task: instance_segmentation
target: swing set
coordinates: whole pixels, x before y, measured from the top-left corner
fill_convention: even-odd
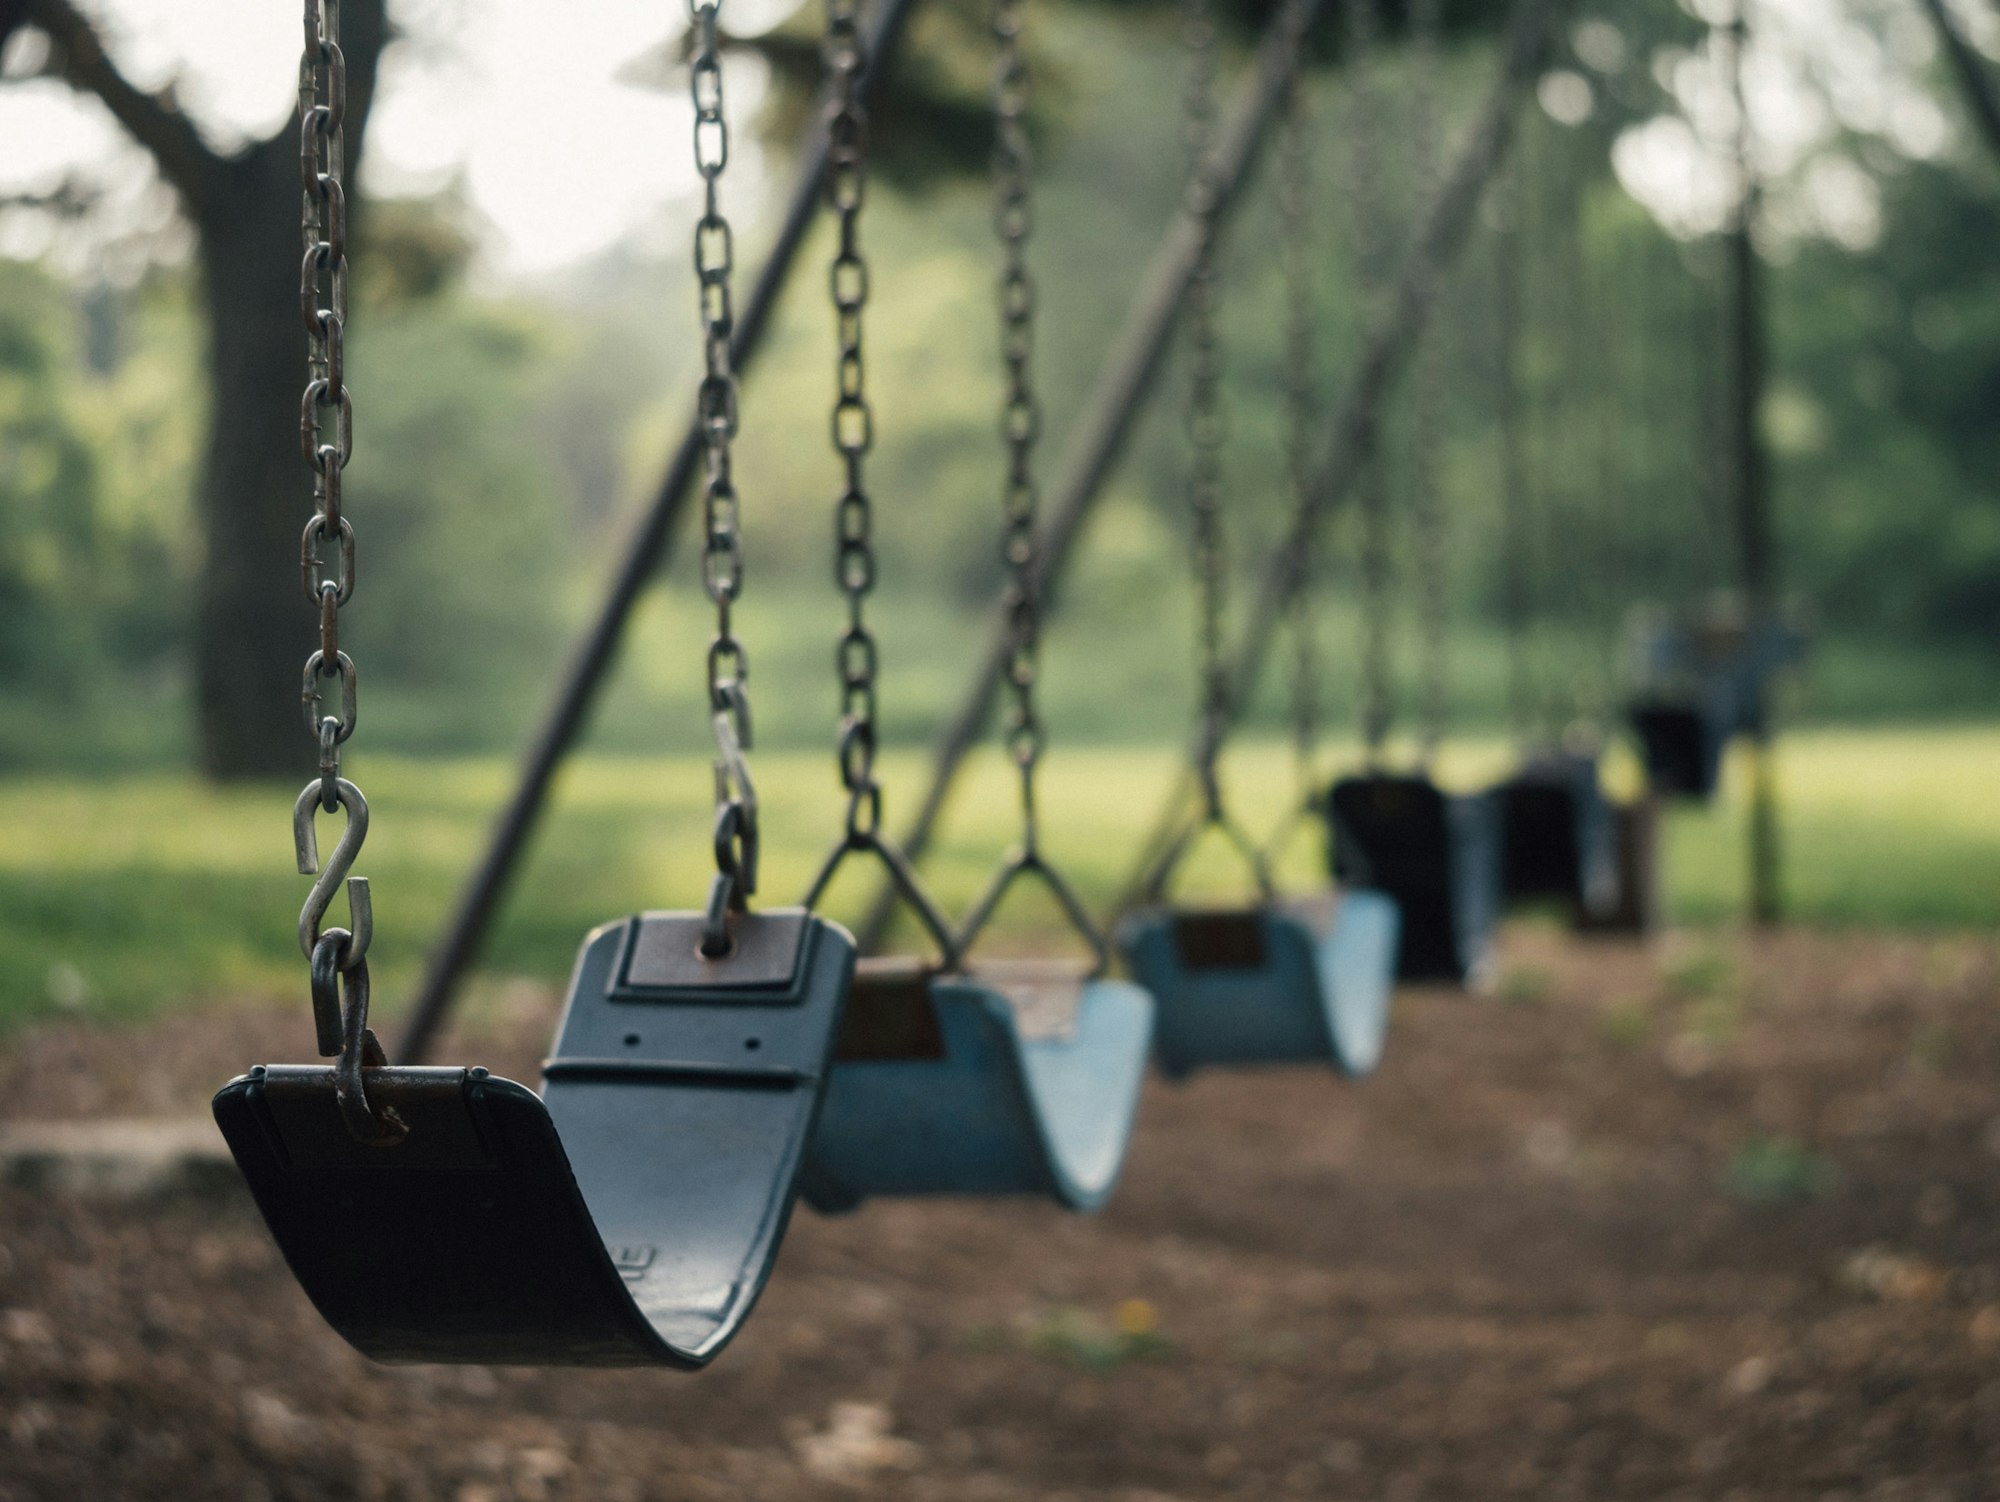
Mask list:
[[[867,611],[877,572],[867,461],[876,435],[865,379],[867,98],[915,0],[885,0],[865,28],[855,0],[825,0],[825,107],[776,250],[739,314],[723,189],[729,155],[718,0],[691,0],[692,147],[704,194],[693,237],[704,368],[687,441],[592,633],[420,1003],[403,1062],[391,1063],[369,1027],[372,902],[357,866],[370,810],[340,762],[356,724],[357,678],[338,629],[355,587],[355,528],[341,506],[353,411],[343,373],[347,274],[339,0],[305,0],[302,306],[309,345],[301,441],[315,481],[300,570],[322,628],[301,682],[320,765],[292,810],[298,866],[315,879],[299,920],[321,1063],[258,1066],[221,1089],[214,1114],[278,1246],[323,1317],[363,1354],[385,1361],[704,1367],[733,1338],[762,1294],[796,1203],[839,1214],[881,1195],[1035,1195],[1085,1213],[1104,1205],[1124,1164],[1148,1061],[1172,1078],[1203,1068],[1313,1061],[1359,1077],[1381,1060],[1396,979],[1479,980],[1502,895],[1563,885],[1518,843],[1561,823],[1520,790],[1535,761],[1501,793],[1445,794],[1428,773],[1444,720],[1442,513],[1434,480],[1420,474],[1414,506],[1428,561],[1425,749],[1414,769],[1389,769],[1390,517],[1374,415],[1430,314],[1438,274],[1463,244],[1548,42],[1555,0],[1519,0],[1495,92],[1381,306],[1325,452],[1315,453],[1310,138],[1300,55],[1325,0],[1288,0],[1271,22],[1242,113],[1216,130],[1214,0],[1184,0],[1190,188],[1107,374],[1107,408],[1083,415],[1046,527],[1039,479],[1028,69],[1022,48],[1024,0],[993,0],[995,225],[1000,267],[1002,593],[993,666],[1008,703],[1000,740],[1018,775],[1020,837],[962,923],[951,924],[927,891],[916,863],[963,743],[947,747],[910,839],[888,834],[877,762],[880,654]],[[638,912],[584,936],[539,1093],[479,1068],[418,1063],[698,464],[712,637],[701,655],[714,753],[713,877],[700,910]],[[1200,625],[1192,816],[1177,804],[1114,940],[1106,937],[1045,846],[1036,801],[1047,734],[1036,694],[1047,594],[1056,569],[1183,314],[1193,354],[1187,491]],[[846,803],[843,829],[798,906],[763,908],[749,652],[734,627],[744,582],[745,510],[733,476],[738,380],[807,227],[821,211],[832,217],[834,572],[846,609],[835,640],[837,777]],[[1267,124],[1280,113],[1292,511],[1229,661],[1218,241]],[[1321,791],[1313,595],[1327,513],[1351,490],[1362,523],[1364,768]],[[1270,841],[1255,843],[1225,805],[1221,756],[1281,617],[1298,647],[1292,722],[1302,793]],[[850,857],[869,861],[926,938],[929,952],[883,954],[816,910]],[[1082,957],[977,958],[995,913],[1024,881],[1053,894]],[[1248,871],[1248,902],[1191,907],[1170,895],[1191,850],[1215,835]],[[1301,827],[1325,833],[1333,884],[1296,898],[1277,895],[1274,858]],[[1357,69],[1366,66],[1377,0],[1344,0]],[[1440,6],[1416,0],[1410,34],[1434,66]],[[341,839],[322,863],[314,824],[320,812],[345,816]],[[1565,787],[1576,842],[1582,772]],[[349,926],[325,922],[344,887]]]

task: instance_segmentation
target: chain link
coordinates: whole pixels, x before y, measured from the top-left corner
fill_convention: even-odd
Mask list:
[[[825,0],[823,55],[830,97],[827,125],[828,152],[823,191],[837,226],[838,243],[828,274],[836,325],[836,393],[830,421],[831,442],[843,465],[843,484],[835,509],[835,581],[849,608],[835,654],[841,704],[837,770],[849,797],[844,833],[822,864],[803,901],[808,910],[816,908],[849,854],[870,853],[882,863],[891,891],[918,920],[936,947],[935,968],[947,974],[960,969],[959,943],[902,851],[883,832],[883,791],[876,775],[879,648],[866,617],[866,601],[877,581],[872,504],[864,479],[865,458],[873,446],[873,418],[865,387],[863,316],[869,297],[869,267],[859,241],[866,188],[867,121],[863,93],[870,61],[858,26],[858,0]]]
[[[1312,495],[1315,403],[1313,255],[1311,211],[1312,161],[1312,113],[1303,76],[1294,75],[1286,96],[1279,151],[1278,204],[1280,220],[1280,249],[1287,310],[1284,367],[1289,419],[1286,455],[1288,477],[1296,506],[1304,513]],[[1307,803],[1318,796],[1316,768],[1321,710],[1315,586],[1320,539],[1310,530],[1303,535],[1289,610],[1293,644],[1292,708],[1296,770]]]
[[[1536,694],[1529,638],[1530,556],[1534,543],[1519,368],[1522,316],[1520,237],[1522,210],[1519,160],[1501,164],[1492,190],[1497,222],[1494,243],[1496,365],[1494,389],[1501,448],[1501,481],[1503,565],[1503,612],[1508,649],[1507,700],[1515,734],[1530,739],[1536,726]]]
[[[293,813],[299,872],[319,876],[300,914],[301,949],[317,968],[332,967],[365,993],[372,918],[366,878],[348,877],[366,834],[368,808],[358,789],[341,777],[341,752],[358,723],[358,685],[355,665],[340,643],[340,611],[352,598],[356,580],[354,526],[343,513],[342,474],[352,454],[352,404],[345,382],[344,336],[347,313],[347,221],[344,170],[345,62],[340,47],[340,0],[305,0],[299,84],[302,195],[300,309],[307,336],[307,379],[300,406],[301,455],[312,471],[314,512],[301,537],[300,586],[318,614],[318,644],[304,664],[301,682],[302,715],[318,751],[318,778],[302,792]],[[332,861],[321,870],[311,824],[315,810],[344,811],[349,824]],[[322,929],[323,919],[343,879],[350,898],[350,929]],[[322,1015],[318,1021],[322,1053],[335,1053],[336,1037]]]
[[[1222,364],[1218,323],[1220,284],[1215,252],[1219,195],[1214,176],[1215,100],[1217,29],[1212,0],[1183,0],[1182,21],[1188,71],[1184,95],[1184,144],[1189,164],[1187,207],[1198,223],[1198,249],[1187,292],[1191,376],[1183,422],[1191,453],[1185,494],[1192,523],[1192,560],[1197,589],[1197,646],[1200,665],[1201,745],[1197,768],[1208,820],[1223,818],[1216,764],[1226,729],[1228,680],[1223,638],[1227,563],[1221,511],[1221,457],[1227,424],[1221,405]]]
[[[992,86],[996,133],[992,157],[993,223],[1002,253],[999,284],[1000,344],[1006,383],[1000,426],[1006,457],[1001,555],[1009,639],[1005,673],[1010,701],[1005,720],[1005,745],[1020,774],[1022,838],[967,915],[953,943],[963,963],[1016,883],[1028,878],[1043,886],[1089,951],[1088,977],[1103,975],[1111,961],[1108,943],[1068,881],[1039,851],[1036,775],[1045,740],[1035,703],[1040,639],[1037,523],[1040,497],[1033,462],[1042,422],[1032,372],[1037,296],[1026,255],[1034,224],[1031,144],[1026,122],[1031,75],[1022,44],[1025,0],[993,0],[991,26],[997,49]]]
[[[720,209],[719,186],[729,160],[730,138],[726,120],[718,23],[722,0],[688,0],[692,30],[690,94],[694,109],[692,140],[694,163],[703,184],[703,211],[694,229],[694,254],[705,367],[696,402],[705,451],[703,583],[717,616],[706,664],[707,688],[717,747],[715,852],[719,871],[710,913],[742,909],[756,888],[759,839],[756,800],[744,755],[752,746],[748,656],[733,629],[733,607],[740,597],[744,574],[739,501],[733,478],[731,445],[738,428],[738,387],[733,362],[733,229]],[[727,943],[716,916],[703,943],[710,954],[725,952]]]
[[[993,80],[996,138],[992,161],[994,226],[1003,254],[999,283],[1000,345],[1006,383],[999,426],[1007,458],[1002,498],[1003,520],[1001,559],[1007,578],[1005,600],[1010,633],[1006,677],[1011,702],[1006,717],[1006,745],[1020,773],[1025,849],[1032,856],[1037,836],[1035,777],[1045,738],[1035,700],[1039,664],[1040,620],[1036,533],[1040,496],[1033,464],[1042,421],[1032,373],[1037,297],[1026,254],[1034,223],[1031,146],[1026,123],[1030,75],[1021,40],[1025,0],[994,0],[993,31],[998,48]]]
[[[1359,719],[1370,763],[1379,763],[1392,725],[1393,705],[1391,538],[1377,417],[1372,416],[1358,461],[1356,492],[1360,521],[1360,574],[1363,626]],[[1351,195],[1359,278],[1365,308],[1372,314],[1385,280],[1386,247],[1377,183],[1381,157],[1375,124],[1378,103],[1372,75],[1379,33],[1378,0],[1345,0],[1346,68],[1348,86]]]
[[[841,688],[841,724],[838,757],[842,785],[849,792],[848,837],[873,837],[879,829],[882,799],[875,773],[878,645],[865,617],[865,602],[876,581],[872,508],[864,481],[864,460],[873,442],[873,416],[865,392],[863,312],[869,293],[868,267],[859,246],[861,210],[865,193],[866,120],[859,92],[866,62],[854,0],[826,0],[825,59],[834,97],[828,121],[829,152],[824,193],[838,225],[838,247],[828,275],[837,328],[837,395],[831,418],[832,442],[844,465],[844,485],[836,507],[835,579],[848,602],[848,623],[838,642],[836,662]]]
[[[303,716],[320,749],[321,806],[330,812],[339,807],[340,748],[354,731],[357,699],[354,663],[339,647],[339,610],[351,600],[355,583],[354,527],[343,513],[342,474],[352,454],[352,404],[344,380],[344,338],[347,309],[347,222],[344,171],[345,60],[339,46],[340,0],[304,0],[304,48],[299,75],[302,186],[300,306],[308,343],[308,378],[301,400],[300,438],[303,458],[314,474],[314,511],[301,539],[301,581],[304,594],[319,612],[319,645],[306,664],[302,688]],[[322,690],[337,679],[338,712],[322,713]],[[325,574],[321,549],[333,545],[333,574]]]
[[[1449,542],[1437,458],[1443,437],[1445,371],[1450,367],[1445,344],[1455,325],[1447,318],[1436,320],[1418,350],[1412,454],[1415,526],[1421,583],[1419,652],[1421,761],[1431,764],[1447,730],[1450,666],[1447,637]],[[1411,121],[1412,177],[1419,224],[1441,190],[1440,51],[1442,0],[1410,0],[1409,17],[1412,54]]]
[[[1615,531],[1607,525],[1606,499],[1632,493],[1619,468],[1628,451],[1616,424],[1618,404],[1627,389],[1621,356],[1632,347],[1627,306],[1610,285],[1620,271],[1617,247],[1607,256],[1593,256],[1586,242],[1585,196],[1573,187],[1564,195],[1561,260],[1569,269],[1563,333],[1569,348],[1564,365],[1576,373],[1577,392],[1565,430],[1574,435],[1570,510],[1559,531],[1567,547],[1596,562],[1575,580],[1572,602],[1585,630],[1569,632],[1567,720],[1554,727],[1558,743],[1576,730],[1592,741],[1612,718],[1620,603],[1613,581],[1622,577],[1614,565]]]
[[[1573,457],[1561,374],[1569,369],[1567,357],[1552,374],[1520,360],[1531,336],[1563,339],[1567,305],[1578,293],[1572,268],[1563,261],[1562,209],[1549,196],[1550,137],[1540,115],[1531,116],[1513,152],[1512,170],[1503,183],[1512,208],[1506,252],[1512,259],[1516,402],[1520,412],[1521,473],[1517,498],[1517,638],[1522,659],[1520,699],[1525,708],[1519,732],[1529,744],[1554,745],[1564,720],[1565,681],[1561,639],[1549,604],[1564,534],[1558,504]]]
[[[363,1067],[385,1062],[366,1018],[373,919],[368,880],[350,874],[365,841],[369,810],[359,789],[341,776],[341,748],[357,727],[358,693],[355,663],[340,647],[340,611],[352,598],[356,581],[354,528],[343,512],[342,475],[352,453],[352,403],[344,381],[348,275],[344,137],[347,74],[340,46],[340,0],[304,0],[304,43],[299,72],[302,261],[299,305],[307,337],[307,379],[300,406],[301,455],[313,473],[314,514],[301,537],[300,579],[303,591],[319,613],[318,645],[305,662],[301,688],[302,714],[318,748],[318,777],[303,788],[293,808],[293,835],[299,873],[316,877],[298,920],[301,949],[307,958],[319,1052],[336,1060],[337,1093],[348,1129],[358,1140],[384,1147],[401,1143],[409,1131],[392,1110],[378,1113],[369,1106],[361,1083]],[[337,847],[322,866],[313,821],[320,810],[344,813],[348,822]],[[349,899],[349,928],[322,926],[336,891],[344,882]],[[332,546],[330,575],[321,548]]]

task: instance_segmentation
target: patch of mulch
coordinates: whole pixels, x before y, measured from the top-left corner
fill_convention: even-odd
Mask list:
[[[800,1214],[765,1302],[735,1346],[704,1375],[372,1367],[318,1321],[242,1200],[110,1203],[0,1191],[0,1499],[402,1499],[950,1499],[1387,1498],[1964,1500],[2000,1496],[2000,947],[1982,941],[1795,934],[1766,940],[1681,936],[1650,949],[1512,931],[1496,995],[1407,994],[1381,1075],[1356,1087],[1309,1069],[1215,1076],[1149,1090],[1124,1187],[1103,1217],[1080,1220],[1031,1203],[877,1204],[842,1220]],[[304,1006],[186,1014],[137,1031],[52,1028],[11,1040],[0,1056],[0,1117],[188,1113],[243,1065],[298,1054]],[[533,1080],[554,999],[519,990],[451,1053]]]

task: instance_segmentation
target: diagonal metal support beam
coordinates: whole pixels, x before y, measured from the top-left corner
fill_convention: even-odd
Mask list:
[[[617,653],[629,616],[643,590],[667,560],[673,535],[688,504],[703,448],[698,424],[692,417],[651,503],[630,534],[595,620],[576,644],[557,693],[525,758],[515,794],[495,825],[487,851],[465,886],[449,923],[432,952],[425,978],[395,1055],[399,1064],[421,1063],[451,1010],[462,975],[472,962],[546,804],[554,775],[577,741]],[[816,109],[778,235],[740,312],[732,340],[732,357],[740,373],[753,361],[774,308],[819,211],[828,152],[825,109]],[[886,74],[906,23],[918,0],[881,0],[865,38],[870,65],[862,90],[872,94]]]

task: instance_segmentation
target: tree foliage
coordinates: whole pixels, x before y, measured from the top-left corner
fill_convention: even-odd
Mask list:
[[[692,279],[678,237],[665,255],[628,247],[558,284],[498,293],[466,283],[475,238],[464,204],[376,201],[356,233],[353,372],[366,437],[350,474],[351,507],[366,540],[360,604],[350,624],[366,674],[372,746],[501,746],[538,705],[621,519],[648,494],[673,433],[686,418]],[[1843,144],[1881,192],[1881,235],[1857,247],[1806,236],[1772,247],[1776,382],[1766,420],[1777,457],[1788,585],[1836,632],[1894,645],[1914,659],[1988,641],[2000,622],[2000,236],[1995,170],[1967,142],[1931,161]],[[1589,118],[1566,125],[1539,114],[1525,137],[1523,399],[1532,471],[1543,503],[1538,560],[1545,613],[1564,630],[1602,646],[1626,603],[1674,602],[1729,578],[1726,520],[1713,510],[1717,287],[1701,244],[1672,241],[1620,187],[1607,162],[1623,130],[1668,107],[1654,55],[1700,30],[1672,6],[1619,12],[1628,54],[1615,72],[1567,55],[1560,66],[1590,85]],[[80,681],[178,685],[183,700],[194,656],[194,596],[209,554],[200,529],[202,376],[200,289],[183,273],[163,273],[129,294],[70,284],[39,268],[0,264],[0,691],[58,698]],[[998,579],[996,261],[984,182],[984,39],[969,5],[927,7],[904,76],[913,82],[875,119],[885,156],[870,201],[871,298],[866,329],[880,441],[869,474],[878,505],[887,706],[904,732],[952,694],[972,616],[988,608]],[[1050,6],[1038,19],[1042,170],[1033,253],[1044,316],[1037,350],[1049,435],[1045,474],[1183,186],[1176,110],[1181,64],[1170,6]],[[745,392],[740,475],[766,729],[822,735],[838,610],[827,567],[838,472],[825,444],[833,355],[823,238],[810,247]],[[1052,678],[1062,694],[1066,654],[1117,664],[1078,693],[1113,728],[1185,691],[1184,450],[1170,371],[1085,545],[1091,556],[1051,640]],[[1459,271],[1440,332],[1441,431],[1411,428],[1412,407],[1389,414],[1392,479],[1429,443],[1447,490],[1455,626],[1489,633],[1497,620],[1504,563],[1493,398],[1494,282],[1489,238]],[[1330,401],[1368,322],[1354,246],[1364,204],[1406,238],[1417,200],[1408,147],[1408,61],[1393,44],[1378,59],[1378,152],[1358,160],[1346,78],[1333,56],[1313,71],[1321,391]],[[1258,184],[1224,247],[1231,557],[1246,577],[1285,507],[1282,287],[1270,182]],[[641,622],[615,718],[634,741],[698,722],[696,561],[685,552],[666,581],[672,600]],[[774,139],[802,124],[815,64],[810,26],[781,29],[762,45],[791,81],[763,123]],[[1352,665],[1353,533],[1330,536],[1329,673]],[[1460,119],[1486,76],[1485,51],[1470,38],[1447,61],[1447,112]],[[307,759],[285,688],[258,711],[280,721],[295,763]],[[286,622],[309,628],[285,559],[269,571],[285,584]],[[304,482],[289,456],[284,504],[296,515]],[[287,305],[286,371],[296,365],[296,317]]]

